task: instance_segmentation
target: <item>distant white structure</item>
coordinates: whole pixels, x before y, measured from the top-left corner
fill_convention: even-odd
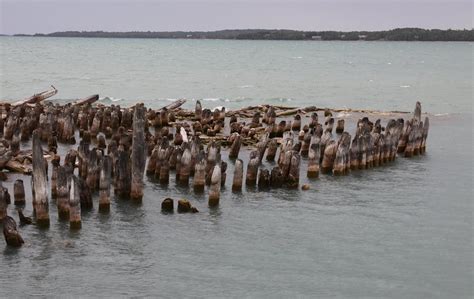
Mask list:
[[[320,35],[316,35],[311,37],[313,41],[314,40],[322,40],[322,37]]]
[[[358,35],[359,40],[365,40],[367,36],[368,35]]]

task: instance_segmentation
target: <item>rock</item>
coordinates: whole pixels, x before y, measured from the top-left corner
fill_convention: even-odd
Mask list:
[[[174,210],[174,203],[173,199],[169,198],[165,198],[162,202],[161,207],[162,211],[167,212],[173,212]],[[179,202],[178,204],[178,212],[179,210]]]
[[[302,190],[306,191],[310,189],[310,185],[308,184],[303,184],[301,188]]]

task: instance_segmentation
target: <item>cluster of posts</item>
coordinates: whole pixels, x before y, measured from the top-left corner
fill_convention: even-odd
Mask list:
[[[179,114],[174,111],[183,103],[174,103],[158,110],[146,109],[142,103],[126,109],[117,106],[91,105],[95,100],[91,98],[71,104],[61,105],[35,103],[5,107],[5,117],[0,117],[0,136],[10,167],[17,156],[28,157],[32,165],[32,199],[35,221],[38,226],[48,226],[50,222],[49,209],[49,193],[57,207],[59,219],[68,220],[71,228],[77,229],[81,227],[81,210],[93,208],[93,194],[98,194],[98,208],[100,212],[108,212],[110,208],[112,187],[115,196],[139,202],[143,199],[144,173],[152,180],[164,185],[169,184],[170,175],[174,170],[177,185],[191,186],[196,193],[204,192],[208,186],[208,206],[213,207],[219,205],[221,188],[226,182],[227,162],[223,161],[221,148],[227,144],[229,160],[235,161],[231,188],[235,192],[241,191],[244,183],[247,188],[257,187],[261,190],[280,187],[298,188],[300,179],[300,166],[302,158],[308,160],[306,175],[310,178],[317,178],[320,174],[347,175],[350,170],[371,168],[393,161],[398,153],[408,157],[424,153],[429,126],[429,119],[421,120],[421,105],[417,101],[413,119],[392,119],[383,127],[379,119],[374,122],[365,117],[358,120],[354,137],[344,130],[345,119],[335,120],[328,109],[324,114],[324,121],[320,124],[317,112],[313,112],[305,125],[300,114],[296,114],[292,121],[282,120],[278,122],[273,106],[266,107],[264,112],[255,112],[249,122],[239,121],[234,113],[227,119],[225,108],[213,110],[203,109],[198,100],[191,119],[179,121]],[[7,215],[7,206],[10,202],[9,190],[0,184],[0,220],[4,221],[4,235],[8,244],[18,246],[23,242],[18,232],[14,219]],[[25,191],[21,179],[14,182],[14,204],[20,206],[25,205]],[[255,140],[247,165],[239,157],[243,143],[249,140]],[[58,153],[58,143],[75,144],[80,139],[77,149],[70,149],[62,158]],[[198,212],[187,200],[179,200],[177,212]],[[171,212],[174,207],[173,199],[167,198],[162,203],[162,211]],[[20,148],[20,141],[32,140],[32,150],[30,154]],[[272,169],[263,168],[262,161],[276,161]],[[51,160],[51,175],[48,179],[48,160]],[[227,126],[230,132],[227,136],[223,135]],[[42,143],[47,146],[46,152]],[[20,220],[25,218],[21,213]]]

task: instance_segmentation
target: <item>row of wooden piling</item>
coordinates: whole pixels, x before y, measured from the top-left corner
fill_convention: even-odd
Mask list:
[[[358,121],[354,137],[344,130],[345,121],[340,119],[336,123],[330,111],[325,111],[324,123],[320,123],[316,112],[311,113],[309,124],[303,125],[301,115],[296,115],[292,121],[277,121],[277,115],[271,105],[265,113],[256,112],[249,123],[239,121],[234,114],[229,120],[230,134],[223,143],[218,141],[226,125],[226,108],[213,110],[203,109],[198,101],[191,121],[177,123],[172,107],[166,107],[158,111],[147,109],[141,103],[130,109],[122,109],[118,106],[69,105],[38,104],[32,107],[23,105],[7,109],[6,122],[0,117],[0,135],[12,155],[21,151],[18,140],[28,140],[32,135],[32,189],[34,214],[38,225],[47,226],[49,222],[47,163],[41,142],[47,142],[48,151],[51,155],[51,196],[56,200],[59,219],[69,219],[71,228],[79,228],[81,224],[81,209],[91,209],[93,204],[92,193],[99,192],[99,210],[103,212],[110,210],[111,187],[116,196],[141,201],[143,194],[143,177],[144,173],[163,184],[168,184],[171,171],[175,171],[177,184],[189,187],[191,177],[194,192],[203,192],[208,185],[208,204],[211,208],[219,204],[221,186],[225,185],[227,163],[222,161],[221,144],[229,147],[228,158],[235,161],[232,183],[232,191],[241,191],[244,181],[244,163],[239,157],[244,140],[254,139],[255,150],[251,150],[245,173],[245,185],[249,188],[258,186],[259,190],[282,187],[296,188],[299,186],[301,158],[309,160],[306,175],[310,178],[316,178],[322,173],[345,176],[350,170],[371,168],[394,160],[398,152],[407,157],[424,153],[430,120],[421,121],[421,104],[417,102],[413,119],[406,121],[402,119],[390,120],[384,128],[379,119],[373,123],[366,116]],[[69,150],[61,163],[61,157],[57,153],[57,143],[75,143],[78,135],[80,139],[78,148]],[[19,180],[14,183],[15,203],[22,204],[25,198],[23,182]],[[262,168],[263,159],[277,164],[271,169]],[[0,200],[0,215],[6,218],[2,211],[3,206]],[[334,123],[337,131],[333,136]],[[217,136],[209,141],[208,136]]]

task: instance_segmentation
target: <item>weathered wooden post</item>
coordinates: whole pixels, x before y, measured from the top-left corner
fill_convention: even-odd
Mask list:
[[[293,119],[291,130],[296,131],[300,131],[301,129],[301,116],[298,114],[294,116],[294,121]]]
[[[426,152],[426,141],[428,136],[429,128],[429,118],[427,117],[425,117],[424,125],[422,135],[422,139],[420,153],[423,154]]]
[[[227,163],[223,161],[221,161],[221,168],[220,166],[221,172],[221,187],[224,187],[225,185],[226,177]]]
[[[58,198],[57,197],[57,188],[58,172],[58,168],[60,165],[60,156],[58,155],[54,155],[53,159],[51,161],[52,166],[51,181],[51,197],[54,199]]]
[[[189,178],[191,171],[191,153],[188,145],[187,142],[184,146],[184,150],[182,155],[181,157],[180,170],[179,181],[180,185],[184,186],[188,186],[189,182]]]
[[[145,118],[145,112],[146,110],[142,103],[135,106],[135,111],[133,117],[133,135],[132,139],[131,168],[132,177],[131,184],[131,188],[130,197],[134,200],[141,201],[143,194],[143,176],[145,168],[146,158],[146,148],[144,128],[146,119]]]
[[[0,221],[3,221],[7,216],[7,207],[9,203],[8,197],[5,190],[6,189],[1,186],[0,187]]]
[[[218,205],[219,203],[220,196],[221,180],[221,172],[220,165],[216,164],[214,167],[211,178],[211,183],[209,191],[209,195],[208,204],[210,207],[214,207]]]
[[[57,201],[58,215],[59,219],[69,219],[69,201],[70,193],[69,195],[70,179],[70,175],[66,168],[70,166],[59,166],[57,171],[58,175],[57,182]]]
[[[17,179],[14,184],[14,192],[13,190],[14,196],[14,204],[17,205],[25,205],[25,193],[23,180],[19,179]]]
[[[310,148],[308,156],[308,164],[307,177],[311,178],[315,178],[319,177],[320,165],[319,167],[320,155],[320,146],[319,137],[316,142],[311,145]]]
[[[117,159],[116,166],[114,170],[115,180],[114,193],[118,196],[123,198],[130,196],[131,186],[130,178],[131,176],[131,167],[129,159],[130,157],[128,152],[124,150],[123,146],[121,145],[118,150],[117,155]]]
[[[344,127],[345,123],[344,119],[339,119],[337,120],[336,131],[335,129],[336,134],[342,134],[344,131]]]
[[[24,241],[20,234],[19,234],[15,220],[12,217],[5,215],[5,217],[3,220],[3,232],[7,245],[14,247],[20,247],[24,242]],[[1,199],[0,197],[0,201],[1,203]]]
[[[270,171],[267,169],[260,169],[258,179],[258,184],[257,184],[259,189],[265,189],[269,187],[270,185]]]
[[[293,152],[291,157],[290,168],[288,178],[288,186],[291,188],[297,188],[299,184],[300,161],[300,156],[297,152]]]
[[[71,183],[69,195],[69,216],[70,228],[73,229],[80,229],[82,225],[81,224],[81,217],[80,194],[80,189],[79,180],[74,174],[71,179]]]
[[[200,121],[202,116],[202,108],[201,103],[198,99],[196,102],[195,109],[195,120]]]
[[[351,162],[348,161],[351,138],[351,137],[347,132],[343,132],[341,136],[339,141],[337,145],[336,152],[333,164],[333,166],[332,170],[334,175],[342,175],[347,174],[347,164]]]
[[[274,138],[273,138],[269,141],[268,146],[266,158],[267,161],[274,161],[278,148],[278,143],[276,139]]]
[[[243,182],[243,162],[241,159],[237,159],[235,162],[234,168],[233,181],[232,187],[232,191],[241,191]]]
[[[276,166],[272,168],[271,173],[270,183],[272,187],[277,188],[281,187],[283,186],[285,182],[284,183],[285,178],[280,167],[278,166]]]
[[[239,153],[241,145],[241,138],[240,134],[236,133],[233,133],[231,137],[233,140],[231,146],[229,150],[229,157],[230,159],[234,159],[238,158]]]
[[[162,212],[171,213],[173,213],[174,209],[174,202],[172,198],[165,198],[162,202],[161,206]]]
[[[111,177],[112,159],[107,155],[103,157],[101,163],[99,189],[99,212],[108,212],[110,209],[110,185]]]
[[[252,187],[256,185],[258,169],[260,163],[259,159],[259,155],[257,151],[252,151],[250,154],[250,158],[247,166],[246,181],[246,186],[248,187]]]
[[[336,155],[337,148],[337,144],[334,140],[330,140],[325,147],[323,159],[321,165],[321,172],[324,173],[329,173],[332,171],[333,167],[334,160]]]
[[[33,133],[33,152],[32,179],[33,201],[33,205],[35,212],[38,226],[42,226],[46,227],[50,225],[49,211],[49,207],[47,187],[47,182],[45,160],[43,156],[43,152],[41,144],[40,135],[36,129]]]
[[[195,165],[194,177],[193,182],[193,187],[195,192],[203,192],[204,190],[206,178],[206,162],[204,158],[202,157],[198,157],[197,163]]]

